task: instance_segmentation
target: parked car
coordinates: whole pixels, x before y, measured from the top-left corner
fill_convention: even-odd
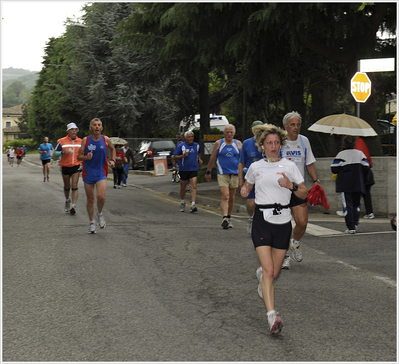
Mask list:
[[[173,141],[169,139],[158,139],[156,140],[150,140],[142,141],[139,146],[136,150],[134,156],[134,161],[138,168],[146,170],[153,168],[154,164],[153,161],[153,157],[162,156],[167,156],[168,165],[172,167],[172,160],[171,156],[175,148],[175,145]]]
[[[380,138],[381,144],[383,151],[384,155],[396,155],[396,125],[391,122],[387,120],[377,120],[378,129],[377,132]]]

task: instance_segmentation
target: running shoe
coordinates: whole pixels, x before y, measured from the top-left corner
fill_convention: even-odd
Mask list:
[[[263,299],[262,284],[262,278],[263,274],[262,272],[262,268],[261,266],[257,268],[256,272],[256,276],[258,280],[258,294],[261,299]]]
[[[70,209],[71,201],[72,200],[68,199],[65,201],[65,205],[64,209],[66,213],[68,213]]]
[[[197,208],[196,205],[192,205],[190,208],[190,213],[192,213],[197,212]]]
[[[262,268],[262,266],[259,266],[256,271],[256,276],[259,282],[263,281],[262,280],[263,273]]]
[[[123,187],[127,187],[127,184],[122,184]]]
[[[346,229],[344,233],[347,234],[356,234],[356,230],[354,230]]]
[[[250,236],[252,233],[252,227],[253,221],[253,217],[251,217],[248,220],[248,222],[247,231]]]
[[[46,182],[46,179],[45,176],[43,182]]]
[[[220,225],[224,228],[222,229],[228,229],[229,227],[229,222],[228,218],[223,218],[222,224]]]
[[[94,222],[90,222],[89,225],[88,233],[95,234],[96,232],[96,227]]]
[[[347,215],[347,211],[343,212],[345,211],[339,210],[341,211],[336,211],[336,213],[338,216],[345,217]]]
[[[105,219],[104,218],[102,214],[103,213],[99,214],[97,212],[97,215],[98,223],[101,229],[103,229],[106,225]]]
[[[181,203],[180,206],[180,212],[184,212],[185,210],[185,203]]]
[[[364,218],[367,219],[374,219],[375,217],[373,213],[368,214],[364,215]]]
[[[278,335],[281,331],[284,325],[284,324],[280,317],[275,314],[277,313],[272,313],[274,314],[268,315],[268,321],[270,329],[270,333],[273,335]]]
[[[115,190],[117,188],[115,184],[113,187]]]
[[[233,228],[234,226],[231,221],[232,220],[228,219],[228,228]]]
[[[299,262],[303,261],[302,260],[302,253],[300,249],[300,244],[298,243],[295,247],[293,244],[293,239],[290,240],[290,245],[289,249],[291,258],[296,261]]]
[[[70,210],[70,214],[73,215],[75,215],[76,211],[76,205],[74,204],[73,203]]]
[[[286,269],[289,270],[290,268],[290,256],[286,256],[284,259],[282,266],[282,269]]]
[[[120,189],[121,189],[121,185],[118,185],[117,188]]]

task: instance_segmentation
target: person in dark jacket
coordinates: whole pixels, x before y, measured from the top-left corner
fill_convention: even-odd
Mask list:
[[[360,204],[361,196],[366,193],[366,181],[368,180],[370,172],[370,167],[366,157],[362,151],[354,149],[356,142],[356,137],[350,136],[345,136],[344,141],[345,149],[337,154],[331,165],[331,170],[333,174],[337,174],[336,185],[336,192],[342,192],[344,193],[347,206],[347,214],[345,218],[347,229],[344,233],[351,234],[355,234],[359,220],[359,212],[357,208]]]

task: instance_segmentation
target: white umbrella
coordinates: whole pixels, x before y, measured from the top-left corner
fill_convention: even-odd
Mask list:
[[[361,136],[365,137],[372,136],[376,136],[377,134],[373,128],[367,122],[360,118],[353,116],[349,115],[345,114],[340,114],[327,116],[319,120],[307,129],[310,131],[342,135]]]
[[[110,137],[111,142],[112,140],[113,145],[123,145],[129,142],[125,141],[127,140],[117,137]]]

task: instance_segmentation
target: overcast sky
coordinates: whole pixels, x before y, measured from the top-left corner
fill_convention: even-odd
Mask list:
[[[78,19],[82,14],[80,10],[86,2],[80,1],[33,1],[1,0],[1,68],[21,68],[33,71],[40,71],[42,67],[42,63],[44,54],[44,49],[49,38],[61,36],[66,30],[64,24],[67,18]]]

